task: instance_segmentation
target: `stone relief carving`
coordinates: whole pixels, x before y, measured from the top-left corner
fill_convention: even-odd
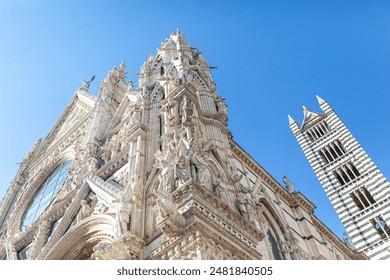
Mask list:
[[[205,237],[199,232],[197,231],[183,239],[180,243],[175,246],[160,257],[161,259],[166,260],[230,260],[239,259],[235,254],[235,253],[225,248],[220,244],[211,239]]]
[[[140,253],[141,249],[144,245],[144,241],[138,237],[127,231],[124,235],[112,242],[102,241],[97,244],[93,247],[93,252],[90,259],[99,260],[136,260],[140,259]]]
[[[98,260],[132,260],[137,259],[136,256],[130,254],[121,244],[115,243],[114,243],[101,242],[94,246],[93,251],[94,251],[92,255],[91,254],[91,259]]]
[[[255,222],[254,214],[254,210],[253,209],[255,205],[255,204],[251,197],[248,195],[251,191],[250,189],[245,187],[241,186],[236,198],[237,204],[237,206],[241,215],[246,219],[252,222]]]
[[[94,213],[99,214],[103,214],[108,212],[109,208],[106,204],[102,202],[98,202],[96,205],[96,207],[94,209]]]
[[[41,249],[50,251],[37,245],[47,238],[46,220],[63,211],[72,203],[68,213],[73,214],[64,218],[59,226],[61,232],[54,232],[57,242],[70,225],[77,226],[72,220],[80,207],[76,220],[87,222],[95,219],[86,219],[94,214],[111,218],[108,228],[113,224],[113,214],[117,221],[111,232],[105,232],[109,237],[94,247],[93,259],[137,259],[143,255],[129,245],[135,242],[139,248],[146,248],[138,239],[144,238],[133,225],[142,223],[143,211],[153,217],[146,221],[153,225],[146,229],[148,241],[153,242],[162,236],[164,254],[157,256],[166,259],[236,259],[248,256],[246,246],[253,250],[263,237],[260,230],[262,221],[260,200],[272,201],[261,184],[252,188],[241,186],[235,159],[237,155],[233,154],[234,142],[229,142],[230,134],[226,127],[228,110],[223,98],[217,95],[216,86],[209,72],[209,67],[200,52],[189,49],[175,50],[185,43],[179,32],[177,42],[170,41],[163,47],[172,50],[172,61],[165,61],[160,54],[151,56],[141,69],[139,89],[135,90],[131,80],[126,86],[126,62],[122,62],[118,70],[115,66],[102,82],[95,108],[101,116],[93,128],[101,129],[101,133],[90,132],[87,128],[94,114],[88,113],[80,118],[80,128],[67,130],[58,138],[58,133],[52,133],[39,148],[38,155],[32,154],[31,158],[38,160],[28,170],[30,174],[21,172],[14,182],[29,191],[30,179],[50,169],[50,165],[60,159],[62,151],[71,145],[75,152],[74,165],[70,168],[67,181],[56,198],[62,208],[56,206],[47,209],[54,212],[45,216],[41,225],[37,224],[16,236],[17,220],[8,219],[10,236],[24,239],[36,232],[29,257],[33,258]],[[88,182],[101,186],[100,190],[107,193],[104,199],[118,198],[107,203],[101,200],[93,202],[89,199],[81,200],[87,196],[89,188],[81,196],[76,196],[89,172],[92,179]],[[187,236],[192,230],[200,228],[190,220],[196,215],[208,226],[206,232],[213,231],[206,238],[198,230]],[[144,126],[146,140],[141,139],[139,145],[132,142],[133,130]],[[153,141],[158,126],[151,117],[161,115],[163,118],[159,141]],[[122,98],[126,93],[132,102],[122,116],[124,109],[118,110]],[[279,242],[279,252],[293,251],[293,242]],[[237,251],[222,240],[229,237],[241,247]],[[104,173],[97,172],[103,159],[104,163],[111,161]],[[157,191],[152,191],[145,197],[149,184],[158,185]],[[10,241],[7,245],[11,257],[17,253]],[[138,172],[132,172],[131,167],[121,168],[132,161]],[[113,177],[125,190],[120,194],[121,186],[106,180]],[[183,193],[181,202],[173,199],[179,192]],[[266,177],[259,168],[255,175]],[[90,82],[85,81],[84,86],[87,92]],[[251,159],[247,159],[240,163],[245,166]],[[269,184],[267,189],[280,187]],[[29,164],[29,154],[23,161]],[[129,176],[139,176],[136,181]],[[159,182],[152,181],[159,175]],[[113,115],[116,121],[109,122]],[[92,138],[95,134],[102,138]],[[201,199],[191,201],[196,196]],[[76,125],[70,122],[63,125]],[[56,246],[52,241],[51,248]],[[29,202],[25,198],[24,205]],[[3,233],[4,238],[10,237]],[[165,234],[160,236],[160,230]],[[116,206],[115,211],[111,203]]]
[[[177,236],[184,227],[186,223],[185,219],[178,211],[172,200],[172,196],[170,195],[165,196],[161,195],[156,199],[157,209],[158,215],[156,219],[156,223],[157,227],[161,229],[163,233],[164,233],[169,237]]]

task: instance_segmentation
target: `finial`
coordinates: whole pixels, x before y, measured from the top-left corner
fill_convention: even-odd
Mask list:
[[[290,125],[296,123],[294,119],[289,115],[288,116],[289,123]]]
[[[316,96],[317,100],[319,104],[321,104],[325,102],[326,101],[317,95]]]

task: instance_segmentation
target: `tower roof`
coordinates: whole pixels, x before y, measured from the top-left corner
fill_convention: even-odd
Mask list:
[[[322,113],[315,112],[309,109],[304,106],[303,105],[304,112],[304,116],[303,121],[301,127],[301,129],[303,129],[308,125],[312,123],[316,122],[324,117],[324,114]]]

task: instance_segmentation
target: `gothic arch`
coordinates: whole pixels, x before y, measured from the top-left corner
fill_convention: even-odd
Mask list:
[[[165,99],[165,91],[163,87],[161,86],[159,82],[156,82],[154,87],[151,93],[150,99],[153,103],[155,101],[159,102]]]
[[[46,256],[41,256],[41,258],[48,260],[59,260],[88,259],[93,252],[93,247],[103,240],[110,243],[114,240],[113,228],[115,225],[115,219],[108,215],[102,214],[100,215],[94,215],[89,217],[77,224],[59,240]]]
[[[15,230],[16,226],[19,230],[22,217],[30,202],[32,200],[42,184],[51,173],[62,163],[66,161],[74,158],[75,154],[75,150],[72,146],[56,157],[48,164],[42,169],[41,173],[36,176],[32,181],[27,184],[26,189],[22,193],[22,195],[18,203],[18,207],[15,212],[13,218],[14,222],[13,227]]]
[[[145,196],[147,196],[153,193],[157,192],[159,185],[159,175],[161,172],[162,171],[155,168],[153,168],[149,178],[146,183],[145,194]]]
[[[273,259],[277,260],[279,259],[283,259],[284,257],[279,251],[278,243],[288,241],[288,236],[289,236],[286,224],[283,221],[277,210],[264,198],[260,198],[257,202],[261,208],[261,213],[264,219],[263,221],[264,225],[265,240],[268,246],[269,252]]]
[[[195,87],[197,90],[202,91],[208,91],[209,89],[208,82],[203,79],[202,75],[199,74],[197,70],[192,70],[191,73],[192,77],[192,81],[191,82]]]
[[[288,228],[286,223],[274,206],[265,198],[259,198],[257,202],[259,205],[263,205],[265,207],[262,207],[263,211],[265,209],[269,212],[271,217],[273,217],[275,225],[276,226],[279,228],[283,237],[283,238],[287,240],[289,235],[287,228]]]

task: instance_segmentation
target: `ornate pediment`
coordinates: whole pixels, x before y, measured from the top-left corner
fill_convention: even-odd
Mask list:
[[[91,95],[84,93],[80,93],[78,90],[75,94],[69,104],[59,118],[52,129],[48,134],[44,141],[44,144],[42,148],[44,150],[56,140],[61,138],[67,134],[71,130],[79,126],[81,122],[85,121],[85,116],[92,108],[95,103],[95,98]]]
[[[305,106],[304,109],[304,117],[302,122],[301,129],[304,129],[311,126],[316,123],[323,119],[325,116],[325,114],[323,113],[314,112],[309,109],[308,110]]]

